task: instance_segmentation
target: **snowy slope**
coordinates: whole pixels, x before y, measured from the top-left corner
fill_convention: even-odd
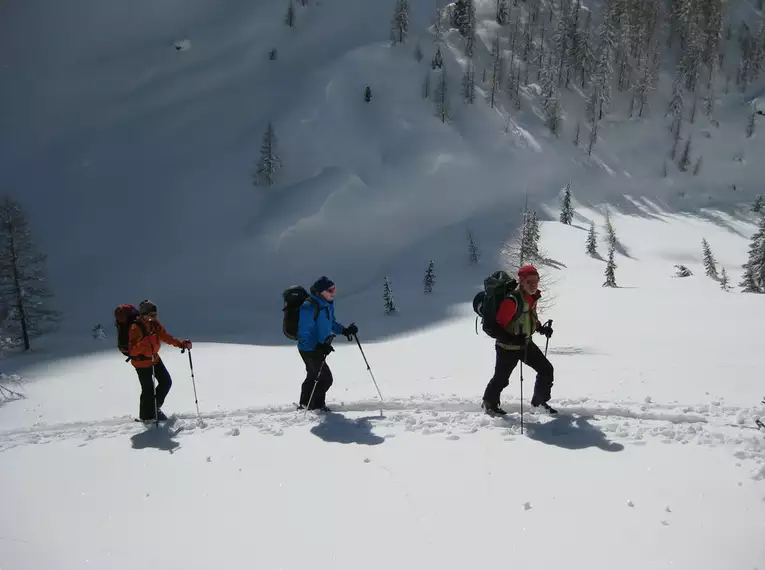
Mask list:
[[[309,283],[325,272],[342,284],[340,295],[367,318],[379,315],[379,308],[354,303],[353,296],[369,291],[379,295],[384,274],[399,282],[432,260],[462,276],[466,233],[471,227],[490,258],[518,223],[525,199],[538,208],[555,201],[561,187],[571,180],[578,200],[639,212],[622,194],[649,198],[668,210],[698,213],[699,207],[739,211],[760,191],[762,137],[743,140],[750,99],[763,89],[761,81],[745,93],[720,94],[716,128],[702,115],[692,127],[695,154],[704,155],[703,177],[672,170],[662,179],[662,157],[670,142],[664,112],[672,75],[666,72],[645,119],[626,121],[627,94],[616,93],[593,160],[570,143],[585,97],[575,90],[563,96],[567,117],[559,140],[546,133],[533,87],[524,92],[523,110],[515,112],[503,97],[495,110],[485,105],[486,84],[480,85],[477,104],[463,105],[458,89],[465,64],[463,41],[454,29],[446,33],[443,54],[451,92],[452,122],[444,125],[435,118],[433,101],[421,98],[422,84],[433,54],[433,4],[411,2],[411,37],[405,46],[390,47],[387,41],[392,4],[339,1],[297,3],[297,26],[293,30],[282,23],[286,6],[281,2],[179,2],[50,6],[42,0],[4,2],[0,28],[0,90],[5,112],[0,133],[0,182],[29,208],[35,233],[47,254],[57,307],[65,313],[64,340],[44,340],[74,355],[93,349],[86,336],[95,323],[109,324],[114,305],[151,297],[173,323],[198,340],[279,344],[277,292],[294,282]],[[274,122],[285,166],[278,185],[267,191],[249,184],[267,121]],[[465,299],[447,298],[444,310],[365,329],[371,338],[412,330],[444,318],[449,308]],[[477,69],[487,66],[490,39],[498,26],[491,20],[493,1],[478,1],[479,33]],[[419,64],[411,54],[419,38],[425,57]],[[734,17],[757,18],[748,2]],[[189,39],[192,48],[177,52],[173,42]],[[364,86],[372,86],[372,103],[363,102]],[[279,57],[271,62],[267,53],[275,47]]]
[[[699,254],[701,235],[709,239],[721,267],[733,271],[743,238],[706,220],[670,215],[657,219],[613,215],[615,229],[631,258],[617,255],[619,289],[601,289],[604,263],[583,254],[586,232],[575,226],[602,217],[583,208],[575,225],[542,224],[542,241],[558,264],[554,306],[541,316],[554,319],[556,331],[548,351],[557,371],[553,402],[562,412],[556,419],[527,414],[534,373],[524,367],[525,429],[521,436],[518,370],[503,395],[508,421],[490,419],[479,411],[480,396],[494,366],[492,341],[475,333],[470,305],[456,307],[452,322],[389,341],[363,344],[385,400],[382,406],[356,346],[340,342],[330,361],[336,379],[328,401],[337,411],[323,418],[291,410],[304,372],[293,348],[197,344],[192,356],[203,423],[198,422],[186,356],[162,349],[175,383],[165,408],[180,415],[170,427],[145,429],[129,419],[137,407],[138,386],[132,371],[112,355],[81,357],[28,370],[27,399],[4,404],[0,414],[0,469],[5,475],[0,491],[0,564],[11,569],[108,567],[116,570],[150,562],[168,568],[206,568],[218,564],[234,568],[335,568],[417,566],[447,569],[509,561],[519,565],[562,564],[574,569],[760,568],[765,560],[765,433],[757,431],[752,420],[764,414],[762,368],[758,361],[765,311],[757,296],[723,292],[704,274]],[[744,315],[733,331],[716,326],[709,315]],[[675,280],[672,264],[684,262],[695,276]],[[445,295],[450,284],[437,285],[434,296]],[[752,229],[731,220],[742,233]],[[339,303],[338,317],[348,313]]]

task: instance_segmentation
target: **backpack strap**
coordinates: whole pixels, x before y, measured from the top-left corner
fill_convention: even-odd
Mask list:
[[[316,321],[320,312],[320,308],[317,301],[311,297],[308,297],[307,301],[311,303],[314,307],[314,315],[313,320]]]

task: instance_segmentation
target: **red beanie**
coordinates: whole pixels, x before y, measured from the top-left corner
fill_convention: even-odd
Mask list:
[[[536,268],[532,265],[524,265],[519,269],[518,276],[522,280],[531,275],[535,275],[539,278],[539,274]]]

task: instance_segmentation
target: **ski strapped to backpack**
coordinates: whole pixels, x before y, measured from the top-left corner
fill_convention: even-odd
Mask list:
[[[129,331],[132,324],[137,324],[141,331],[144,337],[147,336],[147,331],[143,322],[138,318],[139,314],[138,309],[134,306],[130,304],[118,305],[114,312],[115,316],[115,325],[117,329],[117,346],[121,353],[127,357],[126,362],[132,360],[144,360],[149,358],[144,356],[131,357],[129,353]]]
[[[304,287],[300,286],[293,286],[286,289],[283,293],[284,306],[283,311],[283,332],[286,337],[294,341],[298,341],[298,330],[299,314],[301,306],[307,301],[314,305],[314,322],[318,317],[320,310],[318,303],[312,298]]]
[[[477,315],[476,322],[480,318],[483,332],[489,336],[496,339],[500,336],[504,329],[500,326],[496,319],[502,301],[508,298],[513,298],[516,302],[516,311],[510,324],[515,324],[523,313],[524,307],[522,296],[518,288],[518,281],[502,270],[493,273],[484,280],[484,290],[475,295],[473,302],[473,309]]]

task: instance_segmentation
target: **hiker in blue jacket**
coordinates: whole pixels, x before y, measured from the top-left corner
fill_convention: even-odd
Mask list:
[[[358,329],[355,324],[345,327],[336,321],[334,315],[334,299],[336,291],[335,284],[324,275],[311,286],[310,295],[300,308],[298,324],[298,349],[306,367],[306,378],[302,384],[299,409],[329,411],[325,402],[326,394],[333,383],[333,377],[330,369],[326,362],[326,358],[334,349],[331,344],[337,333],[350,338],[357,333]]]

